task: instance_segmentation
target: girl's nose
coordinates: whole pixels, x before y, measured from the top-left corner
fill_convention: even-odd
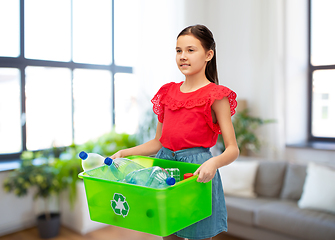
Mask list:
[[[184,52],[180,55],[180,59],[183,60],[187,59],[186,58],[186,56]]]

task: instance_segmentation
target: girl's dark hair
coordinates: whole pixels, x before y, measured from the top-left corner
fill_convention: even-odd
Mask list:
[[[181,31],[177,37],[177,40],[180,36],[185,35],[192,35],[196,38],[201,42],[202,46],[206,51],[213,50],[214,54],[212,59],[207,63],[205,71],[205,74],[209,81],[214,82],[212,83],[218,84],[218,78],[216,62],[216,48],[214,38],[212,33],[206,26],[202,25],[195,25],[187,27]]]

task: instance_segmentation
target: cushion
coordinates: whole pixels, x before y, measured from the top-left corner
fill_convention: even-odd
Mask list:
[[[230,196],[225,196],[225,201],[228,215],[228,219],[237,222],[242,223],[246,225],[253,226],[254,224],[254,217],[255,211],[261,207],[265,204],[273,202],[273,200],[268,198],[245,198]]]
[[[285,174],[286,167],[287,163],[282,161],[277,162],[273,161],[260,161],[259,164],[258,170],[255,182],[255,191],[258,196],[269,197],[275,198],[279,197],[281,190]]]
[[[254,191],[254,186],[255,178],[258,166],[258,161],[241,161],[237,160],[230,164],[219,169],[223,186],[224,192],[225,194],[234,196],[254,198],[256,195]]]
[[[255,213],[255,222],[256,226],[277,232],[287,235],[293,236],[296,239],[314,240],[319,239],[325,240],[326,239],[333,240],[335,235],[335,218],[333,214],[321,211],[306,209],[300,209],[295,201],[289,200],[281,200],[266,204],[258,209]]]
[[[335,189],[334,185],[335,181],[335,170],[328,167],[316,164],[317,163],[309,162],[307,169],[307,174],[303,189],[303,192],[301,198],[298,202],[298,206],[301,208],[308,208],[322,210],[331,212],[335,214]]]
[[[283,186],[280,197],[283,199],[299,200],[301,196],[306,176],[306,170],[307,166],[303,165],[295,164],[288,164],[287,167],[284,181]]]

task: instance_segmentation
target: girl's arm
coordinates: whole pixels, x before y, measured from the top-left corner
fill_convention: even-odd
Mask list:
[[[127,156],[134,155],[149,156],[153,154],[156,154],[162,147],[162,146],[159,140],[161,136],[162,132],[162,123],[158,122],[156,132],[155,138],[147,142],[137,146],[130,148],[121,150],[111,156],[112,159],[125,157]]]
[[[198,178],[198,182],[207,182],[211,180],[214,176],[217,169],[221,167],[229,164],[233,162],[239,155],[239,150],[237,144],[234,130],[233,125],[231,119],[230,106],[228,98],[224,97],[223,99],[219,100],[215,100],[213,104],[212,103],[212,108],[214,111],[221,130],[226,150],[221,154],[208,160],[199,167],[194,174],[199,174]]]

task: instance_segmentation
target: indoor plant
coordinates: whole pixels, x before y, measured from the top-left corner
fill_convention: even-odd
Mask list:
[[[93,230],[106,226],[100,223],[91,221],[89,215],[83,180],[78,178],[78,174],[76,174],[75,179],[77,180],[74,185],[69,186],[60,196],[60,208],[62,215],[61,220],[62,226],[66,227],[81,234],[85,234]],[[92,139],[84,144],[82,145],[74,145],[70,148],[68,148],[60,154],[60,159],[69,159],[73,158],[79,160],[81,166],[81,161],[78,157],[78,153],[82,151],[89,153],[97,153],[105,157],[110,156],[120,149],[136,146],[137,142],[137,136],[123,133],[116,133],[114,130],[103,135],[96,139]],[[71,194],[73,194],[75,201],[68,201]]]
[[[83,171],[81,164],[81,160],[78,156],[79,151],[93,152],[98,153],[104,156],[110,156],[120,149],[132,147],[138,144],[137,137],[123,133],[116,133],[114,130],[94,140],[91,140],[82,145],[78,145],[72,144],[71,146],[60,148],[54,148],[36,152],[26,151],[22,153],[20,167],[10,172],[9,177],[4,181],[3,186],[7,192],[12,192],[18,196],[25,196],[29,190],[34,191],[34,199],[42,198],[44,201],[44,212],[37,218],[38,229],[41,229],[40,236],[44,238],[55,236],[58,234],[60,216],[59,212],[49,212],[48,203],[54,195],[59,201],[59,195],[61,191],[67,189],[70,204],[73,208],[77,195],[77,181],[82,181],[78,178],[78,174]],[[55,229],[46,231],[47,227],[40,222],[49,223],[55,227]]]
[[[61,179],[57,177],[59,172],[58,168],[54,167],[57,161],[55,158],[48,157],[44,157],[42,152],[32,153],[34,152],[24,152],[21,157],[22,159],[20,167],[11,172],[8,178],[4,182],[4,189],[8,192],[13,192],[18,196],[24,196],[28,193],[28,189],[32,189],[34,192],[34,199],[41,198],[44,200],[44,212],[37,217],[37,224],[39,232],[41,238],[49,238],[58,235],[60,224],[60,216],[59,212],[49,212],[49,201],[53,195],[58,195],[64,185],[60,181]]]
[[[247,108],[239,112],[238,112],[233,116],[232,121],[239,150],[241,155],[247,155],[249,151],[259,151],[261,144],[255,132],[256,129],[262,125],[269,123],[276,122],[270,119],[264,120],[258,117],[254,117],[249,114],[249,110]],[[218,142],[217,145],[222,152],[225,150],[224,142],[223,141],[221,133],[218,138]]]

